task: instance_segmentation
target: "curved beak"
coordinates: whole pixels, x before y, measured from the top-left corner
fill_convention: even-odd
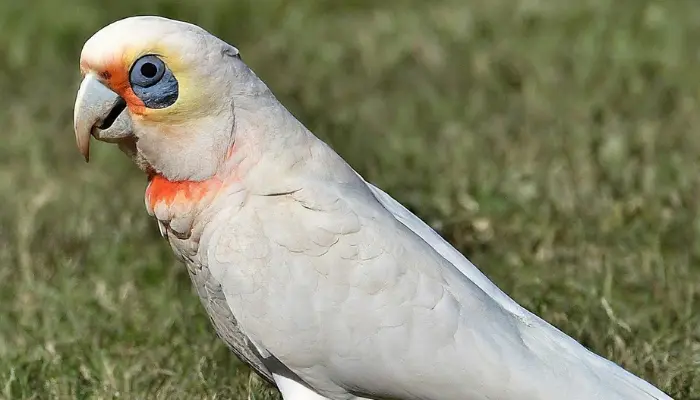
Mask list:
[[[90,135],[99,140],[109,142],[116,142],[133,136],[132,122],[126,107],[124,99],[101,83],[93,74],[88,74],[83,80],[78,91],[74,111],[74,127],[77,146],[87,163],[89,159]]]

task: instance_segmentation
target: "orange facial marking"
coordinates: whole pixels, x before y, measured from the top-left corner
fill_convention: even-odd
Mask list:
[[[146,108],[142,100],[138,98],[133,91],[129,79],[129,66],[119,60],[106,65],[99,73],[103,80],[110,88],[124,99],[130,111],[134,114],[143,115]]]
[[[153,210],[157,204],[163,204],[168,207],[177,202],[196,203],[202,200],[208,195],[215,193],[217,189],[221,187],[222,182],[215,178],[203,181],[170,181],[161,175],[155,174],[150,177],[150,182],[146,190],[146,199],[151,210]]]

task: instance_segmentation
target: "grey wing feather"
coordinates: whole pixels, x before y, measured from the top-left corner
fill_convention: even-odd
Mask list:
[[[199,268],[192,266],[188,266],[188,272],[204,307],[208,314],[217,334],[227,345],[231,351],[261,376],[270,384],[274,384],[272,376],[259,355],[257,355],[251,342],[241,330],[237,321],[229,309],[220,284],[211,276],[209,269],[205,267]]]

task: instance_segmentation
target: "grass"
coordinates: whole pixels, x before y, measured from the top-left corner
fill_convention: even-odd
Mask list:
[[[118,2],[36,0],[0,3],[0,124],[3,128],[0,153],[0,399],[95,399],[278,398],[276,393],[248,372],[216,337],[182,267],[176,262],[143,207],[144,176],[114,147],[95,143],[91,164],[85,165],[74,145],[71,122],[81,44],[99,28],[116,19],[133,14],[158,14],[195,22],[240,48],[245,59],[300,119],[360,171],[437,228],[513,298],[596,351],[650,381],[678,399],[700,399],[700,101],[700,9],[693,1],[611,0],[472,0],[416,1],[212,0],[197,2],[123,0]]]

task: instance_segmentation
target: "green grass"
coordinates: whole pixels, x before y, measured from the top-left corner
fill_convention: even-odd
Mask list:
[[[85,165],[73,143],[72,108],[78,81],[78,57],[83,42],[99,28],[116,19],[133,14],[157,14],[196,22],[239,48],[247,62],[310,129],[330,144],[355,167],[438,229],[513,298],[596,351],[650,381],[678,399],[700,399],[700,52],[700,9],[694,1],[609,0],[337,1],[210,0],[201,2],[124,0],[117,2],[38,0],[0,3],[0,205],[0,399],[277,398],[274,391],[252,376],[216,337],[181,265],[176,262],[143,206],[144,176],[113,146],[95,143],[91,164]]]

